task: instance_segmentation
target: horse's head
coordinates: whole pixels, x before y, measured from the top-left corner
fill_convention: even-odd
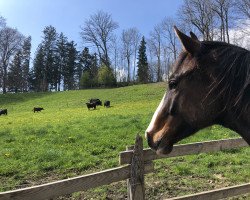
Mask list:
[[[214,100],[208,95],[211,88],[211,83],[213,83],[213,72],[209,71],[210,66],[213,65],[213,53],[203,55],[202,44],[195,35],[191,32],[191,37],[188,36],[181,32],[175,27],[175,31],[181,42],[184,48],[177,61],[174,66],[173,73],[170,77],[168,83],[168,88],[152,118],[151,122],[146,131],[146,136],[149,146],[159,154],[165,154],[170,153],[173,147],[173,144],[184,138],[189,136],[201,129],[215,123],[216,119],[218,116],[218,112],[221,108],[221,104],[220,100]]]

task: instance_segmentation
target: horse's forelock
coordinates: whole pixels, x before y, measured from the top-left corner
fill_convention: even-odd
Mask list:
[[[196,56],[194,56],[185,51],[182,51],[178,59],[173,67],[173,72],[170,77],[170,79],[174,79],[179,80],[188,76],[193,73],[197,69],[198,65],[198,64]]]

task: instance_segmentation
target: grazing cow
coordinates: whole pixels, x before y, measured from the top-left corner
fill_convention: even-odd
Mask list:
[[[3,115],[7,115],[7,109],[0,109],[0,117],[3,113]]]
[[[98,105],[102,106],[102,101],[99,99],[93,99],[93,98],[89,100],[89,103],[95,103],[97,107],[98,106],[100,106]]]
[[[110,108],[110,101],[105,101],[104,103],[104,107],[108,108],[109,106]]]
[[[96,109],[96,103],[86,103],[88,110],[90,110],[90,108]]]
[[[42,112],[40,111],[45,109],[41,107],[40,107],[34,107],[33,110],[34,114],[36,112]]]

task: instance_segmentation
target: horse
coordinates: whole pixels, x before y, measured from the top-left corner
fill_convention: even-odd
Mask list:
[[[145,136],[149,146],[158,154],[167,154],[171,152],[174,144],[187,137],[191,136],[201,129],[216,124],[221,125],[236,132],[250,145],[250,51],[234,45],[222,42],[208,41],[199,41],[197,37],[194,33],[190,32],[190,36],[183,33],[175,27],[174,28],[176,33],[183,47],[183,49],[173,67],[173,72],[170,76],[168,82],[168,88],[155,112],[149,125],[145,132]]]

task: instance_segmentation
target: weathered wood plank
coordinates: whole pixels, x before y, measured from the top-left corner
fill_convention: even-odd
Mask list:
[[[133,150],[135,146],[136,145],[130,145],[132,146],[127,146],[126,149],[126,151],[131,150]]]
[[[100,186],[127,179],[130,177],[130,173],[131,169],[130,165],[126,165],[128,166],[123,166],[103,171],[96,173],[85,175],[67,179],[49,183],[41,185],[10,191],[0,193],[0,200],[38,200],[47,199],[63,195],[70,194],[74,192],[81,191]],[[153,163],[145,164],[145,173],[153,172]]]
[[[144,168],[143,149],[143,141],[141,136],[137,135],[134,148],[133,151],[131,166],[131,177],[127,180],[128,198],[130,200],[144,200],[145,198],[145,194],[144,175]]]
[[[250,193],[250,183],[246,183],[248,184],[245,184],[229,187],[218,189],[213,190],[199,193],[195,194],[178,197],[167,199],[165,200],[197,200],[212,199],[214,200],[227,198],[245,194]]]
[[[201,142],[186,144],[178,145],[174,145],[173,151],[169,154],[165,155],[158,155],[153,151],[150,149],[144,149],[144,161],[156,160],[157,159],[173,157],[202,153],[219,151],[222,150],[235,148],[249,146],[242,138],[233,138],[235,139],[214,140],[205,142]],[[131,163],[132,156],[132,152],[133,151],[129,150],[120,153],[120,164],[122,165]]]

